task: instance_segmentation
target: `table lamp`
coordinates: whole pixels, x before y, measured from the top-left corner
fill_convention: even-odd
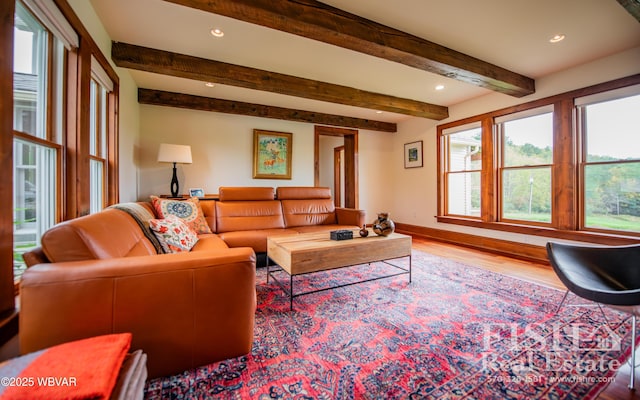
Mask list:
[[[173,163],[173,174],[171,182],[171,197],[178,197],[179,191],[179,186],[176,169],[176,163],[192,164],[191,147],[187,145],[167,144],[160,144],[157,161],[160,162],[164,162]]]

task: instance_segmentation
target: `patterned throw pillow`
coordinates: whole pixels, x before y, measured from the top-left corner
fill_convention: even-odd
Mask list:
[[[166,219],[153,219],[149,221],[150,228],[157,237],[166,253],[188,252],[199,240],[197,234],[186,225],[183,220],[176,216],[172,215],[168,215]]]
[[[169,215],[174,215],[180,218],[194,231],[199,234],[213,233],[207,223],[203,212],[197,197],[193,197],[186,200],[177,200],[163,199],[156,196],[151,196],[152,203],[158,217],[159,218],[165,218]]]

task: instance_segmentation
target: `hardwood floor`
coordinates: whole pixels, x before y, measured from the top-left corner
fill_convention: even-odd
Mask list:
[[[488,270],[546,286],[564,290],[565,286],[560,281],[550,266],[542,264],[521,260],[464,247],[417,237],[413,237],[413,248],[442,257],[452,259],[466,264],[484,268]],[[600,400],[621,400],[640,399],[637,391],[628,389],[630,369],[627,363],[620,369],[613,382],[596,398]],[[636,387],[640,389],[640,367],[636,374]],[[636,358],[636,365],[640,364],[640,353]]]

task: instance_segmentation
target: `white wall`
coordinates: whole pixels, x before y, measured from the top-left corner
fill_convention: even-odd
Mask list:
[[[536,93],[520,99],[496,93],[489,94],[448,108],[450,117],[443,121],[434,121],[423,119],[410,119],[400,124],[398,135],[394,135],[390,145],[393,149],[392,162],[387,170],[383,172],[384,179],[392,184],[394,195],[388,204],[393,220],[410,224],[454,231],[538,245],[545,245],[547,238],[474,228],[436,222],[437,212],[437,151],[436,128],[438,124],[454,121],[541,98],[640,73],[640,47],[632,50],[615,55],[545,77],[536,80]],[[404,143],[423,139],[424,161],[424,168],[403,169]]]
[[[157,163],[157,153],[160,143],[191,145],[193,164],[177,165],[180,192],[187,193],[189,188],[203,188],[206,193],[218,193],[219,186],[314,186],[314,124],[309,124],[261,118],[147,105],[140,105],[140,144],[137,156],[139,162],[138,177],[138,200],[147,200],[151,194],[166,194],[170,193],[170,182],[172,174],[172,164]],[[388,208],[386,184],[379,185],[377,177],[386,170],[391,151],[388,141],[394,134],[361,130],[359,134],[360,202],[359,207],[367,212],[367,220],[373,221],[377,212]],[[253,129],[293,133],[292,180],[270,179],[253,179]]]
[[[138,147],[140,133],[139,106],[137,100],[137,86],[126,69],[116,68],[111,59],[111,40],[100,20],[88,0],[67,0],[91,36],[116,72],[119,78],[119,96],[120,100],[119,109],[119,182],[120,202],[136,201],[137,193],[136,171],[138,167],[138,161],[136,157],[136,151]]]
[[[170,194],[170,182],[172,174],[172,164],[157,163],[158,148],[161,143],[191,145],[193,164],[178,164],[178,177],[181,193],[188,193],[188,188],[203,188],[206,193],[218,193],[219,186],[313,186],[313,126],[308,124],[174,108],[145,105],[141,105],[141,138],[139,155],[140,167],[138,176],[139,198],[145,200],[150,194]],[[276,131],[292,133],[292,179],[253,179],[253,129]]]
[[[139,160],[138,156],[140,137],[140,107],[137,101],[137,86],[131,77],[129,73],[122,69],[118,68],[116,70],[120,76],[119,133],[119,202],[126,202],[136,201],[138,197],[138,183],[136,178],[139,165]]]

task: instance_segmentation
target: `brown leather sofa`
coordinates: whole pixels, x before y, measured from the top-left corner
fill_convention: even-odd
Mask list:
[[[65,342],[108,333],[132,332],[132,349],[142,349],[147,353],[149,377],[155,377],[173,374],[213,362],[250,353],[253,341],[253,331],[256,302],[255,279],[255,253],[250,247],[230,248],[215,234],[202,235],[190,253],[158,254],[133,218],[124,211],[111,208],[98,213],[61,223],[42,235],[42,248],[25,256],[31,265],[23,275],[20,290],[20,351],[24,354]]]
[[[214,202],[206,201],[201,202],[205,216],[214,231],[231,247],[252,247],[257,254],[266,253],[266,238],[270,235],[295,234],[299,233],[360,228],[365,222],[365,214],[363,210],[335,207],[331,195],[330,189],[325,187],[279,187],[275,190],[270,187],[219,187],[219,200]]]
[[[149,377],[169,375],[212,362],[246,354],[251,350],[256,303],[255,280],[256,252],[264,257],[267,235],[362,227],[365,216],[364,211],[334,207],[329,189],[313,187],[282,187],[275,190],[270,187],[220,187],[218,201],[200,201],[206,221],[214,233],[201,235],[190,253],[158,254],[137,223],[128,213],[114,208],[59,224],[42,235],[42,247],[24,255],[28,267],[21,282],[20,345],[23,354],[68,341],[114,332],[131,332],[133,336],[132,349],[141,349],[148,354]],[[151,203],[139,203],[152,212]]]

